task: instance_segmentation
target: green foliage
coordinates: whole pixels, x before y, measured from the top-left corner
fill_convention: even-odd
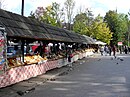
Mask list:
[[[117,46],[117,42],[121,41],[125,43],[125,44],[128,43],[128,38],[129,34],[128,33],[130,30],[130,22],[128,16],[124,14],[119,14],[115,11],[111,11],[111,10],[107,12],[104,18],[100,16],[100,15],[95,18],[93,16],[92,11],[88,10],[88,8],[85,12],[81,12],[75,16],[74,20],[73,17],[73,12],[75,5],[75,1],[73,0],[66,0],[64,4],[64,6],[65,10],[62,9],[61,9],[59,4],[55,2],[51,5],[46,7],[47,8],[39,7],[38,7],[34,13],[32,11],[31,14],[30,18],[35,18],[42,22],[56,26],[61,27],[61,24],[65,21],[65,17],[68,20],[68,29],[70,30],[72,22],[73,22],[73,31],[77,33],[84,34],[91,37],[101,41],[105,42],[109,44],[110,42],[111,41],[112,41],[114,45],[115,43]],[[66,12],[66,17],[65,16],[65,14]],[[64,11],[67,11],[65,12],[64,14]]]
[[[89,22],[92,22],[88,24],[88,22],[89,18],[86,13],[79,13],[81,14],[77,14],[74,19],[74,24],[73,29],[75,32],[89,36],[101,41],[105,42],[109,44],[112,36],[112,32],[111,34],[109,27],[107,27],[107,24],[103,22],[103,18],[99,16],[94,19],[93,19],[90,21]]]
[[[116,43],[120,41],[125,42],[126,38],[126,36],[125,35],[128,30],[128,25],[127,20],[128,20],[125,14],[118,14],[117,12],[113,11],[108,11],[106,14],[104,19],[106,23],[107,23],[110,28],[110,29],[113,33],[113,40],[112,38],[113,42],[112,40],[113,44],[118,44]]]
[[[87,22],[88,19],[86,15],[86,13],[79,13],[81,14],[77,14],[74,19],[74,23],[73,30],[78,33],[83,34],[84,34],[88,32],[88,30],[86,25],[88,21]]]
[[[98,22],[94,21],[93,23],[93,27],[92,32],[93,30],[92,36],[96,38],[96,39],[104,42],[108,44],[110,44],[110,42],[112,35],[112,31],[111,33],[109,27],[107,27],[107,24],[103,22]]]
[[[29,17],[34,18],[38,19],[38,20],[48,24],[50,24],[54,26],[61,27],[62,25],[63,20],[64,22],[64,17],[63,19],[64,15],[63,9],[61,9],[59,4],[55,2],[53,3],[52,4],[52,5],[45,7],[47,8],[40,7],[39,6],[33,14],[32,11],[30,15],[32,15]]]
[[[83,13],[84,12],[80,12],[80,14],[77,14],[74,19],[74,23],[73,30],[78,33],[88,35],[86,36],[91,36],[92,34],[91,29],[92,29],[91,25],[93,21],[92,15],[91,10],[90,12],[87,8],[87,11]]]

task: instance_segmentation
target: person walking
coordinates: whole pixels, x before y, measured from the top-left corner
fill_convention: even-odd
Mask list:
[[[111,55],[112,49],[110,45],[108,46],[109,52],[110,57]]]
[[[104,47],[102,45],[100,48],[100,52],[103,57],[104,50]]]
[[[126,45],[124,48],[125,55],[126,54],[128,53],[128,49]]]
[[[115,44],[112,48],[114,58],[115,56],[116,58],[115,54],[116,56],[116,48]]]
[[[107,45],[105,45],[104,48],[104,53],[106,57],[108,53],[109,55],[109,49]]]

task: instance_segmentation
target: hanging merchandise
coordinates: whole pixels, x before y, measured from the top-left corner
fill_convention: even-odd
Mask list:
[[[7,60],[6,49],[7,48],[6,43],[6,36],[5,32],[1,27],[0,30],[0,74],[2,74],[5,70]]]

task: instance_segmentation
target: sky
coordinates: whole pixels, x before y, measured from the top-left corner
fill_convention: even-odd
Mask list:
[[[127,14],[129,12],[130,8],[129,3],[130,5],[130,0],[74,0],[75,2],[75,8],[74,10],[75,14],[80,10],[78,9],[82,8],[82,10],[87,8],[91,9],[93,14],[95,15],[93,16],[97,16],[99,13],[101,16],[105,16],[106,12],[108,12],[110,10],[116,10],[117,7],[117,12],[119,13],[123,13]],[[41,6],[44,7],[48,6],[52,4],[52,2],[56,2],[60,4],[62,8],[64,4],[64,2],[67,0],[24,0],[25,5],[24,8],[24,14],[25,16],[29,16],[31,11],[35,11],[37,7]],[[4,7],[3,8],[8,11],[10,11],[14,13],[21,14],[21,4],[22,0],[2,0],[3,2]]]

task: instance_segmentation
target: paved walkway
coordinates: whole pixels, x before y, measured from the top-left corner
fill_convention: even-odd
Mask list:
[[[122,54],[121,56],[119,53],[115,59],[113,56],[100,56],[100,54],[94,54],[94,56],[80,60],[73,64],[74,65],[72,71],[69,67],[64,67],[59,69],[55,69],[47,72],[47,73],[42,75],[35,78],[31,78],[30,80],[24,81],[8,87],[0,89],[0,97],[21,97],[19,96],[28,97],[130,97],[130,75],[129,77],[130,71],[130,55],[128,54],[129,55]]]
[[[66,75],[57,77],[57,79],[53,81],[48,81],[43,85],[41,85],[35,89],[35,91],[31,93],[29,93],[23,96],[24,97],[67,97],[130,97],[130,55],[124,55],[126,54],[119,55],[118,54],[116,58],[112,56],[101,56],[97,54],[93,57],[89,58],[89,60],[86,58],[74,64],[73,70],[69,72]]]

